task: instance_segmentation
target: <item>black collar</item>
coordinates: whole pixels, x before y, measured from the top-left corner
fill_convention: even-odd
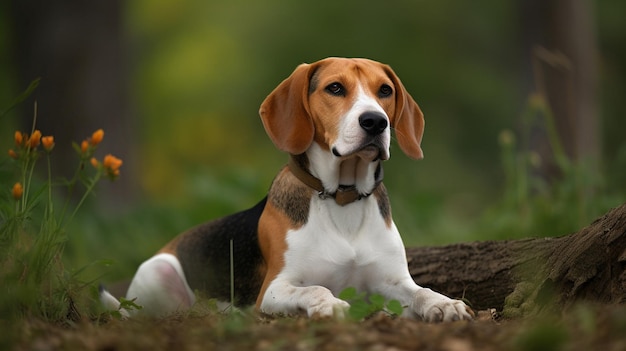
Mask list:
[[[383,177],[383,173],[382,164],[379,163],[378,167],[375,173],[375,184],[371,193],[365,194],[360,194],[354,185],[345,186],[341,184],[335,193],[330,193],[325,190],[322,181],[314,176],[306,169],[302,163],[295,159],[296,156],[291,155],[288,165],[290,172],[303,183],[318,192],[318,196],[322,199],[333,198],[338,205],[343,206],[367,197],[371,195],[378,186],[382,183]]]

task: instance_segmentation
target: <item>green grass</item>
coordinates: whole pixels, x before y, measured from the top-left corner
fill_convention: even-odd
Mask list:
[[[103,131],[97,131],[79,145],[75,144],[77,165],[73,178],[56,183],[51,178],[50,154],[54,151],[55,142],[53,136],[44,136],[36,127],[36,104],[32,130],[27,133],[16,131],[14,135],[15,146],[8,153],[10,159],[2,162],[3,169],[2,176],[13,180],[6,184],[14,184],[0,201],[0,276],[3,283],[0,298],[0,314],[11,319],[30,316],[51,320],[70,318],[79,313],[78,304],[89,299],[86,287],[93,286],[94,280],[83,281],[78,277],[84,269],[66,269],[64,263],[64,249],[69,237],[67,228],[90,195],[101,178],[107,177],[113,180],[118,177],[121,161],[108,154],[101,163],[92,156],[102,139]],[[42,162],[46,165],[47,178],[40,180],[35,174],[36,166]],[[52,195],[58,192],[54,188],[61,188],[65,193],[65,198],[56,200]],[[72,202],[72,194],[77,195],[76,203]]]
[[[495,239],[511,239],[529,237],[561,236],[577,231],[610,209],[623,203],[625,195],[614,192],[599,169],[588,167],[587,159],[573,160],[567,156],[563,149],[562,144],[554,125],[554,118],[546,101],[540,95],[534,95],[529,98],[526,111],[522,115],[523,125],[520,143],[511,131],[503,131],[499,137],[501,149],[501,162],[505,178],[505,184],[502,198],[491,208],[485,212],[474,230],[479,238],[481,233],[491,233]],[[530,129],[534,126],[539,126],[546,130],[553,154],[558,176],[553,179],[548,179],[538,174],[537,169],[543,161],[537,153],[527,151],[530,141]]]

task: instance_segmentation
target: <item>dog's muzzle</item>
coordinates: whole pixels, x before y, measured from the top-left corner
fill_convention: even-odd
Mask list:
[[[357,156],[374,161],[379,160],[385,160],[389,158],[386,145],[384,134],[389,125],[387,117],[383,113],[375,111],[370,111],[360,114],[358,121],[361,129],[365,132],[361,139],[361,145],[347,152],[340,152],[338,148],[334,147],[331,150],[334,155],[338,157],[346,157]]]

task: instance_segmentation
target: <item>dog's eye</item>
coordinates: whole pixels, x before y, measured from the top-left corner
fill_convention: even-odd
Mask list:
[[[390,85],[384,84],[380,87],[378,95],[381,97],[381,98],[390,96],[393,93],[393,89],[389,86]]]
[[[345,90],[343,86],[339,83],[335,82],[328,85],[325,89],[325,90],[333,95],[344,96],[345,94]]]

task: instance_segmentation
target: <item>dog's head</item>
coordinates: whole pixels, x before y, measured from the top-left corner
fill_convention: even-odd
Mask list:
[[[323,149],[333,153],[337,157],[349,157],[357,154],[363,158],[384,160],[389,158],[390,127],[394,129],[400,147],[410,158],[419,159],[424,156],[420,145],[424,128],[424,118],[419,106],[407,92],[400,80],[389,66],[365,59],[328,58],[311,64],[302,64],[269,95],[262,104],[259,111],[265,128],[273,143],[280,149],[294,155],[302,154],[315,142]]]

